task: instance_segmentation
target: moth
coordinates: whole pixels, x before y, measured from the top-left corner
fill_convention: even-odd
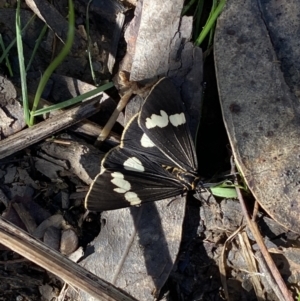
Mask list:
[[[195,148],[187,122],[187,118],[184,105],[177,89],[169,78],[161,78],[154,86],[145,100],[139,113],[133,116],[123,132],[120,145],[110,150],[102,160],[100,172],[93,181],[85,200],[85,205],[88,210],[95,211],[113,210],[160,200],[185,194],[188,190],[193,190],[199,193],[202,186],[197,172],[198,166]]]

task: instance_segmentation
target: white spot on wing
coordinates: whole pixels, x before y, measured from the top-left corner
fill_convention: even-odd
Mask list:
[[[114,191],[118,193],[122,194],[126,193],[126,190],[122,188],[114,188]]]
[[[111,181],[117,188],[113,189],[118,193],[124,193],[130,190],[131,188],[131,186],[129,182],[124,179],[124,175],[122,173],[118,172],[114,172],[111,174],[113,178]]]
[[[152,114],[150,118],[146,118],[146,120],[145,124],[148,129],[155,128],[153,127],[158,127],[162,128],[167,126],[169,122],[169,120],[168,116],[166,112],[162,110],[160,110],[160,115]]]
[[[144,133],[142,136],[141,140],[140,141],[142,146],[145,147],[154,147],[155,145],[149,137]]]
[[[137,205],[141,204],[142,201],[141,200],[136,193],[132,192],[126,192],[124,196],[125,196],[125,198],[130,204],[131,205]]]
[[[122,173],[118,172],[114,172],[111,174],[113,178],[111,181],[113,184],[117,186],[117,188],[114,188],[114,191],[121,194],[124,194],[124,197],[132,206],[141,204],[142,201],[141,200],[136,193],[129,191],[131,188],[131,186],[129,182],[124,179],[124,175]]]
[[[139,159],[135,157],[130,157],[132,158],[128,158],[123,164],[125,169],[128,170],[134,171],[141,172],[145,171],[145,169],[142,163]]]
[[[178,126],[186,123],[186,121],[184,113],[183,112],[179,114],[170,115],[169,118],[172,125],[176,127]]]

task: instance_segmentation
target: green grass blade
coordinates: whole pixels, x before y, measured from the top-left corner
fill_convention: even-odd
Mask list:
[[[196,39],[199,34],[201,30],[200,29],[201,20],[203,11],[204,1],[205,0],[198,0],[198,1],[194,16],[195,21],[194,30],[193,36],[195,41]]]
[[[222,12],[224,5],[225,7],[226,0],[221,0],[216,8],[211,15],[203,29],[200,34],[195,43],[196,46],[199,46],[203,41],[209,32],[212,28],[215,23],[217,18],[220,14]]]
[[[215,23],[213,23],[211,29],[209,31],[209,36],[207,45],[207,49],[208,51],[211,46],[212,46],[214,33],[215,25]],[[213,0],[212,8],[209,16],[208,21],[212,16],[212,15],[216,8],[218,3],[217,3],[218,1],[217,0]]]
[[[185,15],[192,5],[193,5],[196,0],[191,0],[183,7],[182,11],[182,15]],[[202,1],[204,0],[199,0]]]
[[[8,58],[8,54],[5,58],[6,65],[8,69],[10,77],[14,76],[13,75],[12,69]],[[2,51],[5,52],[6,49],[5,48],[4,42],[3,41],[2,34],[0,34],[0,43]]]
[[[70,106],[83,101],[84,100],[88,98],[93,97],[102,92],[114,86],[112,82],[110,82],[106,84],[93,90],[73,98],[69,100],[64,101],[58,104],[53,105],[48,107],[43,108],[35,111],[34,116],[36,116],[48,113],[54,111],[52,110],[62,109],[66,107]]]
[[[16,21],[16,34],[17,44],[18,56],[20,73],[21,83],[22,96],[24,113],[24,118],[27,125],[29,125],[29,116],[28,97],[27,88],[26,77],[26,73],[24,61],[24,56],[22,40],[21,20],[20,19],[20,4],[21,0],[17,0]]]
[[[74,1],[70,0],[68,1],[69,5],[69,23],[67,39],[66,43],[63,48],[59,54],[48,67],[45,71],[39,83],[39,85],[36,92],[34,100],[30,118],[30,125],[34,125],[34,120],[35,112],[38,106],[39,101],[41,97],[43,91],[49,78],[54,71],[65,58],[67,56],[71,49],[73,43],[75,32],[75,18],[73,2]]]
[[[43,27],[43,28],[37,40],[36,41],[35,46],[33,50],[32,54],[26,68],[26,72],[27,71],[29,70],[34,57],[35,57],[36,52],[42,41],[42,39],[46,32],[48,27],[47,27],[46,23]]]
[[[8,54],[11,48],[15,45],[16,41],[16,37],[15,39],[13,39],[11,43],[8,45],[6,49],[2,54],[0,58],[0,63],[2,63],[2,62]],[[24,27],[21,32],[22,33],[23,33],[34,19],[35,19],[36,15],[33,15]]]

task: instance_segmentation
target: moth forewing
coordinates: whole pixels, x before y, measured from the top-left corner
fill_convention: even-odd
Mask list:
[[[149,158],[154,162],[159,163],[163,165],[170,166],[174,166],[174,162],[164,155],[151,140],[143,131],[138,124],[138,120],[139,114],[136,114],[129,122],[125,129],[121,138],[121,142],[120,147],[124,149],[129,149],[140,154]]]
[[[169,78],[163,78],[152,88],[141,109],[138,119],[138,123],[142,130],[163,154],[177,166],[184,170],[196,172],[198,167],[194,145],[187,123],[187,119],[185,115],[185,108],[179,93]]]

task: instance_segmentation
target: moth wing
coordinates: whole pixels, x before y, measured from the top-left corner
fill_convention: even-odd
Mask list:
[[[163,165],[168,166],[176,166],[172,160],[165,156],[147,135],[146,135],[138,124],[139,112],[130,120],[123,133],[120,146],[122,148],[129,149],[149,159],[153,162]]]
[[[184,105],[180,95],[176,88],[173,84],[171,80],[167,78],[162,78],[151,90],[143,105],[139,114],[138,121],[139,125],[143,131],[156,146],[168,159],[172,161],[174,165],[184,170],[192,172],[197,172],[198,166],[194,144],[187,124]]]
[[[98,174],[91,185],[85,201],[85,205],[88,210],[97,211],[112,210],[142,204],[142,203],[156,201],[177,196],[184,193],[185,189],[180,181],[160,165],[155,163],[146,157],[125,148],[116,147],[107,153],[103,161],[100,174]]]

